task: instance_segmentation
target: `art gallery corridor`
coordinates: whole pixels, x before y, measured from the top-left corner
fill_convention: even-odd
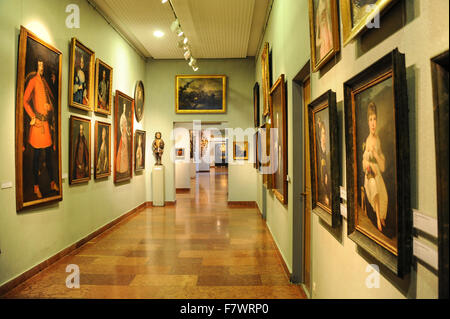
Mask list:
[[[229,207],[227,200],[228,175],[226,168],[217,168],[208,173],[198,173],[196,178],[191,180],[191,191],[177,194],[176,206],[147,208],[133,215],[33,277],[11,291],[4,297],[9,298],[172,298],[178,299],[231,298],[281,298],[306,298],[300,287],[290,284],[267,226],[256,208]],[[70,289],[66,287],[66,267],[71,264],[79,265],[80,271],[80,289]]]

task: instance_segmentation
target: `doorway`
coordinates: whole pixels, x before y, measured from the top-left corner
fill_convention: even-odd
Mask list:
[[[310,63],[308,62],[300,71],[294,79],[292,83],[293,93],[293,114],[294,122],[303,124],[293,126],[293,153],[294,157],[293,181],[294,204],[293,219],[293,269],[291,281],[302,285],[307,294],[311,296],[311,189],[309,160],[308,117],[307,107],[310,102],[311,93],[310,76]]]

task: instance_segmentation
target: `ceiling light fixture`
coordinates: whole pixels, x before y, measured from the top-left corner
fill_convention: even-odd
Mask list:
[[[195,72],[200,68],[197,65],[197,60],[192,56],[192,52],[190,47],[188,43],[189,39],[185,36],[178,18],[177,16],[171,0],[164,0],[160,1],[164,4],[164,3],[168,2],[175,18],[170,27],[172,32],[177,34],[178,37],[184,37],[177,42],[177,47],[184,50],[183,56],[187,60],[189,60],[189,66],[192,67]],[[157,31],[153,34],[158,37],[156,34]],[[165,34],[161,32],[162,33],[161,37]]]
[[[160,31],[161,30],[158,30],[154,31],[153,35],[158,38],[160,38],[164,36],[165,35],[164,32]]]

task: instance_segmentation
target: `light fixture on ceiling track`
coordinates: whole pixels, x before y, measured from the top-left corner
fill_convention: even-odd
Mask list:
[[[189,40],[188,39],[185,35],[183,31],[180,23],[175,11],[172,3],[171,0],[161,0],[162,3],[169,3],[171,9],[174,15],[175,19],[172,23],[170,28],[172,32],[177,34],[177,36],[181,38],[177,43],[177,46],[182,49],[183,49],[184,53],[183,55],[186,60],[189,60],[189,65],[194,71],[194,72],[198,71],[199,68],[197,64],[197,60],[192,56],[192,51],[190,45],[188,44]]]

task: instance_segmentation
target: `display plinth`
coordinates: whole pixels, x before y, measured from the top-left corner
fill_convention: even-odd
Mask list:
[[[165,170],[163,165],[155,165],[152,170],[152,190],[153,202],[153,206],[161,206],[159,207],[165,206],[165,187],[164,180],[165,182],[164,174]]]

